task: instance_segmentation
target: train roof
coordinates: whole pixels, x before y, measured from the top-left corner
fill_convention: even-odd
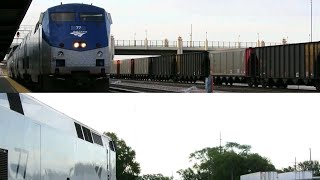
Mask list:
[[[63,113],[58,111],[53,108],[30,96],[26,94],[17,94],[20,98],[21,109],[20,112],[11,108],[9,104],[9,98],[6,99],[6,97],[9,97],[10,92],[6,94],[8,95],[6,96],[5,93],[0,93],[0,105],[2,107],[10,108],[10,109],[19,113],[35,121],[41,122],[40,123],[62,131],[69,134],[73,134],[75,129],[74,123],[77,123],[89,129],[93,132],[99,135],[103,135],[104,134],[100,133],[92,128],[70,117]],[[6,100],[8,102],[3,104],[4,101],[1,104],[1,100]],[[15,96],[15,94],[11,94],[10,96],[14,96]],[[18,101],[14,102],[19,105]]]
[[[106,11],[102,8],[96,6],[85,4],[73,3],[71,4],[63,4],[49,8],[47,11],[51,13],[54,12],[71,12],[69,11],[78,12],[97,12],[104,12]]]

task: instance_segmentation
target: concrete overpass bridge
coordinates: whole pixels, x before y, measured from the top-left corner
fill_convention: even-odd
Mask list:
[[[254,47],[263,46],[279,45],[282,43],[268,43],[262,42],[264,43],[254,42],[231,42],[209,41],[207,40],[203,41],[183,41],[180,36],[176,41],[170,41],[166,39],[164,40],[118,40],[112,39],[114,52],[115,55],[164,55],[177,54],[197,52],[210,51],[229,49]]]
[[[1,1],[0,12],[0,61],[2,61],[4,57],[7,53],[11,43],[15,36],[16,32],[17,32],[22,21],[32,1],[33,0],[3,0]]]
[[[211,41],[207,40],[203,41],[185,41],[180,37],[174,41],[169,41],[168,39],[160,40],[147,40],[149,39],[141,40],[118,40],[112,37],[111,44],[113,51],[115,55],[167,55],[187,53],[210,51],[229,49],[242,48],[255,47],[262,46],[279,45],[280,43],[241,42],[235,42]],[[14,38],[10,47],[20,44],[25,36],[34,29],[34,26],[28,25],[24,25],[19,28],[20,37],[16,37]]]

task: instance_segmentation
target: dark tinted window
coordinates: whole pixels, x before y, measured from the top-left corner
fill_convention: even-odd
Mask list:
[[[102,140],[100,135],[98,135],[94,133],[92,133],[92,135],[94,142],[95,143],[100,145],[103,146]]]
[[[84,134],[86,142],[87,141],[93,143],[93,142],[90,130],[84,127],[82,127],[83,129]]]
[[[22,114],[23,116],[24,114],[24,113],[20,97],[20,95],[16,93],[7,93],[8,100],[10,105],[10,109],[17,112],[18,113]]]
[[[100,22],[104,21],[104,15],[102,14],[93,14],[85,13],[81,13],[80,16],[80,20],[83,21],[96,22]]]
[[[117,145],[115,141],[112,141],[112,143],[114,147],[114,151],[117,151]]]
[[[112,151],[115,151],[115,147],[113,141],[109,141],[109,146]]]
[[[84,139],[82,132],[81,126],[79,124],[75,123],[75,125],[78,137],[81,139]]]
[[[66,22],[75,21],[76,14],[74,13],[51,13],[51,20],[57,22]]]

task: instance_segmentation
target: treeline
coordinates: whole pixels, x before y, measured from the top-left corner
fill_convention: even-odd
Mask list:
[[[204,148],[204,149],[191,153],[189,158],[192,163],[193,161],[193,166],[186,169],[182,169],[177,172],[183,180],[217,180],[221,179],[240,180],[240,176],[246,174],[257,172],[271,171],[284,172],[291,172],[295,170],[302,170],[300,171],[312,170],[315,176],[319,176],[320,174],[319,170],[320,166],[318,161],[307,161],[300,163],[299,162],[295,168],[290,166],[281,170],[277,170],[267,157],[263,157],[256,153],[251,153],[251,145],[243,145],[232,142],[227,142],[225,146]],[[131,147],[127,146],[123,139],[119,139],[115,133],[104,133],[110,137],[117,143],[117,180],[173,180],[173,177],[167,177],[160,174],[152,174],[140,175],[141,171],[140,164],[135,160],[136,153]]]

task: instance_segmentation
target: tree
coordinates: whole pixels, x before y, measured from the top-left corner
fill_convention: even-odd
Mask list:
[[[192,168],[189,168],[185,170],[179,170],[177,173],[181,176],[183,180],[196,180],[200,178],[198,178],[198,174],[196,174]]]
[[[172,178],[163,176],[162,174],[145,174],[147,175],[143,175],[141,178],[141,176],[136,180],[172,180]]]
[[[295,170],[295,168],[290,166],[286,168],[284,168],[281,170],[279,170],[279,173],[290,172],[296,171]]]
[[[104,134],[111,138],[112,138],[112,140],[116,142],[117,151],[116,152],[116,175],[118,180],[135,180],[138,176],[140,173],[140,165],[136,160],[136,154],[134,150],[130,147],[126,145],[125,141],[123,139],[119,139],[115,133],[107,132],[108,133],[105,132]]]
[[[320,176],[320,166],[318,161],[306,161],[298,163],[298,170],[303,171],[312,171],[314,176]]]
[[[264,171],[275,171],[275,167],[271,164],[269,160],[255,153],[250,153],[251,146],[247,145],[243,145],[236,143],[232,142],[228,142],[224,147],[205,148],[199,151],[192,153],[189,158],[194,163],[193,167],[183,170],[178,171],[183,180],[200,180],[204,179],[208,180],[219,179],[228,179],[239,180],[241,175],[255,172]]]
[[[297,171],[312,171],[314,176],[320,176],[320,165],[318,161],[306,161],[298,163],[298,164],[296,168]],[[284,168],[283,167],[282,172],[291,172],[295,171],[295,168],[290,166],[286,168]]]

